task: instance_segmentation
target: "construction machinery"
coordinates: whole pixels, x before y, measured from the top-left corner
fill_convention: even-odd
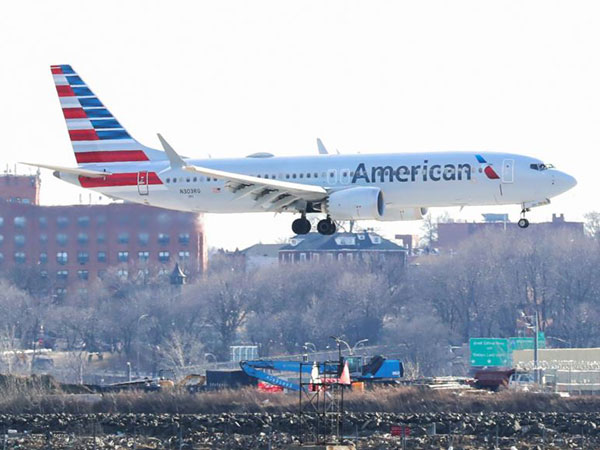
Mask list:
[[[363,356],[350,356],[335,362],[317,362],[310,364],[305,362],[286,360],[256,360],[240,362],[240,366],[247,375],[262,381],[294,391],[300,391],[300,384],[292,380],[300,377],[300,376],[310,378],[315,370],[320,374],[336,373],[339,378],[345,364],[348,364],[350,375],[352,382],[379,383],[393,383],[403,376],[403,366],[400,360],[387,359],[382,356],[374,356],[365,363]],[[270,372],[290,372],[294,374],[291,380],[283,378]]]

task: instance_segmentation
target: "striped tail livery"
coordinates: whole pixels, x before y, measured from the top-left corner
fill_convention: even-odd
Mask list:
[[[51,70],[75,155],[77,164],[127,162],[134,162],[165,159],[164,153],[144,146],[132,137],[90,89],[70,65],[53,65]]]

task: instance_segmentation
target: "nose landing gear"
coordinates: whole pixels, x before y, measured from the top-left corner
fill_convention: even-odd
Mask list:
[[[517,223],[518,227],[523,229],[527,228],[529,226],[529,222],[525,217],[526,212],[530,211],[529,210],[528,208],[524,208],[521,212],[521,218]]]

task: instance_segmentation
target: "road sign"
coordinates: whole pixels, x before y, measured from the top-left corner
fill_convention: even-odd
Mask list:
[[[509,349],[508,339],[500,338],[470,338],[470,360],[472,366],[484,366],[507,367],[511,367],[511,359]]]
[[[509,340],[509,348],[511,352],[515,350],[530,350],[534,349],[535,344],[534,337],[510,337]],[[544,332],[538,332],[538,348],[542,349],[546,347],[545,337]]]

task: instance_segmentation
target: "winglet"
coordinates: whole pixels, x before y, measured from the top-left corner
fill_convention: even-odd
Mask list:
[[[162,136],[160,133],[156,133],[166,154],[170,162],[171,168],[179,168],[187,166],[185,162],[175,151],[170,145]]]
[[[328,154],[328,152],[326,148],[320,138],[317,138],[317,142],[318,152],[320,154]]]

